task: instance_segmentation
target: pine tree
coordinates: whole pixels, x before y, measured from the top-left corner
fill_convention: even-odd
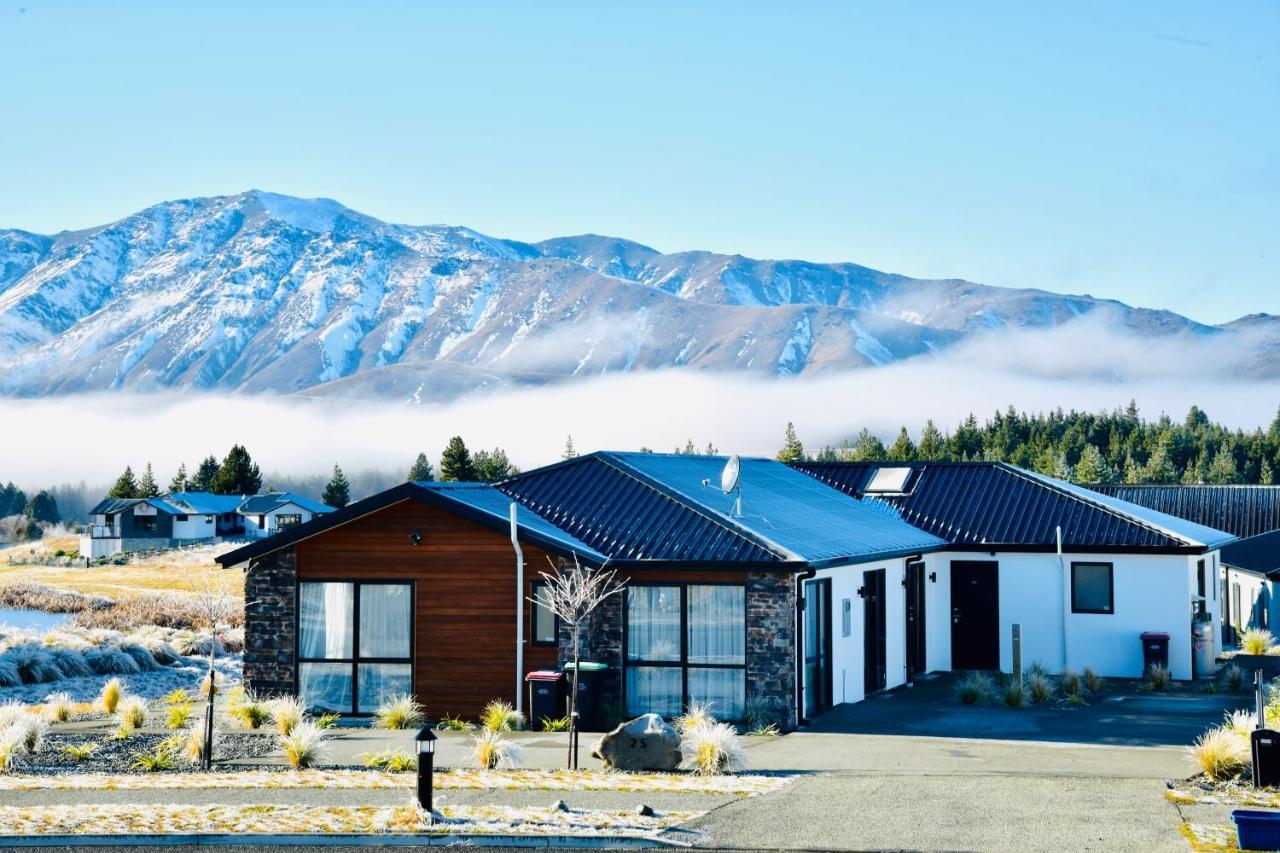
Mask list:
[[[1207,414],[1196,405],[1192,405],[1186,417],[1184,424],[1186,428],[1194,430],[1209,425],[1209,419]]]
[[[41,490],[29,500],[24,509],[24,514],[33,521],[50,524],[57,524],[61,519],[56,500],[48,491]]]
[[[1228,443],[1223,442],[1208,469],[1206,477],[1206,482],[1214,484],[1226,484],[1239,483],[1241,479],[1235,458]]]
[[[1267,459],[1263,458],[1260,468],[1259,484],[1264,485],[1270,485],[1274,484],[1274,476],[1272,467]]]
[[[216,457],[210,455],[201,462],[194,477],[189,485],[190,491],[205,492],[210,492],[220,467]]]
[[[887,458],[892,461],[914,461],[917,457],[918,451],[905,426],[902,426],[895,442],[887,451]]]
[[[138,484],[132,471],[131,466],[126,466],[125,470],[120,476],[108,494],[109,497],[120,499],[130,499],[139,497],[138,493],[139,489]]]
[[[1065,452],[1061,452],[1055,459],[1051,475],[1059,480],[1068,481],[1072,481],[1074,474],[1073,468],[1069,463],[1067,456]]]
[[[919,459],[926,461],[934,461],[942,459],[944,439],[940,432],[932,420],[928,420],[922,432],[922,437],[918,449]]]
[[[253,461],[246,448],[237,444],[228,453],[208,489],[215,494],[234,495],[249,495],[258,494],[262,487],[262,479],[260,469]]]
[[[473,463],[476,473],[477,479],[483,482],[494,482],[514,475],[518,470],[511,464],[505,451],[500,448],[495,448],[492,452],[481,450],[476,453],[473,458]]]
[[[154,477],[154,473],[150,461],[145,466],[143,475],[138,484],[138,497],[147,498],[157,497],[160,493],[159,489]]]
[[[344,508],[350,501],[350,492],[349,483],[338,464],[334,464],[332,476],[326,487],[322,496],[322,500],[326,505],[337,508]]]
[[[716,448],[714,444],[709,441],[704,451],[705,455],[714,456],[719,454],[718,448]]]
[[[793,423],[788,421],[785,429],[784,446],[778,453],[776,458],[783,462],[794,462],[803,461],[805,457],[804,448],[797,435]]]
[[[579,455],[575,448],[572,436],[571,434],[567,437],[561,457],[562,460],[569,460],[575,458]]]
[[[433,476],[433,471],[432,466],[425,453],[420,452],[409,470],[407,478],[409,481],[428,482],[432,480]]]
[[[1172,484],[1178,482],[1178,473],[1169,455],[1168,441],[1161,440],[1156,446],[1143,471],[1143,482],[1155,484]]]
[[[169,485],[169,492],[186,492],[188,483],[188,476],[185,463],[181,463],[179,468]]]
[[[0,518],[17,515],[22,512],[27,502],[27,496],[10,481],[0,491]]]
[[[461,436],[454,436],[449,441],[440,459],[441,481],[475,482],[478,478],[470,453]]]
[[[853,461],[866,462],[872,462],[885,461],[887,454],[886,449],[879,438],[864,428],[860,432],[854,443],[851,456]]]
[[[1139,484],[1143,482],[1145,473],[1143,466],[1139,464],[1130,451],[1126,456],[1124,465],[1123,482],[1126,484]]]
[[[1186,467],[1181,478],[1180,482],[1185,485],[1199,485],[1207,482],[1207,471],[1204,462],[1204,456],[1202,454],[1197,456]]]
[[[1087,444],[1082,452],[1075,468],[1074,481],[1083,484],[1100,483],[1112,483],[1117,479],[1115,471],[1095,445]]]

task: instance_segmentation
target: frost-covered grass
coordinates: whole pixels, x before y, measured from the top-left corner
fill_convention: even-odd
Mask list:
[[[0,586],[23,584],[40,584],[52,588],[119,599],[141,593],[171,593],[189,597],[195,590],[204,591],[206,582],[215,590],[239,597],[243,596],[243,572],[222,570],[213,560],[216,556],[235,547],[237,543],[224,543],[173,550],[138,558],[126,565],[95,566],[91,568],[29,565],[9,565],[10,554],[20,557],[34,548],[51,553],[55,549],[73,550],[79,547],[78,537],[65,537],[20,544],[0,551]]]
[[[484,729],[492,732],[513,731],[523,728],[525,721],[524,715],[516,710],[509,702],[495,700],[488,703],[483,710],[481,716],[481,724]]]
[[[483,728],[471,737],[471,754],[476,766],[483,770],[514,770],[520,762],[522,749],[517,744],[503,736],[501,731],[488,728]]]
[[[269,707],[271,716],[279,735],[286,736],[291,734],[297,726],[306,719],[306,709],[301,700],[293,696],[284,696],[271,701]]]
[[[390,697],[382,702],[376,712],[376,726],[385,729],[406,729],[420,727],[425,719],[423,706],[411,695],[402,695],[394,697]],[[511,714],[516,713],[511,709]]]
[[[317,764],[324,753],[324,742],[327,736],[324,730],[309,722],[302,722],[293,728],[290,734],[280,736],[280,745],[288,763],[295,769],[306,769]]]
[[[1191,757],[1208,778],[1214,781],[1221,781],[1236,777],[1250,765],[1250,749],[1247,736],[1243,736],[1227,726],[1210,730],[1200,737],[1190,749]]]
[[[730,725],[712,720],[695,724],[684,731],[680,746],[682,757],[680,768],[704,776],[738,772],[746,768],[746,757],[739,737],[735,729]]]

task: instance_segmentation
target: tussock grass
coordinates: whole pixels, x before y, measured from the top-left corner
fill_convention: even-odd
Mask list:
[[[245,691],[229,700],[227,711],[228,715],[246,730],[256,730],[272,720],[270,703],[265,700],[260,699],[250,691]]]
[[[1085,689],[1084,680],[1079,674],[1069,669],[1065,669],[1060,675],[1058,679],[1058,685],[1060,690],[1069,700],[1073,698],[1083,701],[1083,694]]]
[[[493,700],[486,705],[481,716],[481,725],[486,730],[492,732],[514,731],[523,728],[525,721],[523,714],[515,710],[511,704],[500,700]]]
[[[1011,679],[1005,688],[1003,699],[1005,705],[1014,708],[1021,708],[1025,706],[1027,700],[1026,689],[1022,683],[1016,679]]]
[[[113,678],[104,684],[99,696],[98,704],[102,711],[108,714],[114,714],[124,694],[123,683],[117,678]]]
[[[463,719],[459,716],[446,716],[441,717],[434,727],[439,730],[458,731],[466,731],[473,728],[473,724]]]
[[[14,722],[0,730],[0,772],[16,772],[22,770],[26,766],[28,752],[25,735],[20,723]]]
[[[682,755],[680,767],[697,775],[716,775],[742,771],[746,766],[746,758],[740,739],[732,726],[721,722],[710,721],[695,725],[684,732],[680,747]]]
[[[364,753],[359,756],[364,762],[365,767],[391,773],[402,773],[416,770],[417,763],[414,757],[402,749],[387,750],[371,753]]]
[[[138,595],[139,590],[190,597],[193,588],[203,590],[206,582],[217,591],[239,597],[243,597],[243,572],[221,570],[213,560],[216,553],[210,548],[207,554],[194,550],[180,552],[176,551],[139,559],[127,565],[96,566],[87,572],[82,566],[9,565],[8,556],[28,550],[31,545],[22,545],[9,549],[0,549],[0,587],[33,584],[87,595],[120,598]],[[64,540],[45,540],[45,544],[71,551],[78,547],[78,538],[69,537]],[[228,549],[234,545],[216,546]]]
[[[1224,727],[1210,729],[1189,748],[1192,758],[1204,773],[1213,781],[1224,781],[1240,775],[1251,763],[1248,741]]]
[[[689,703],[684,713],[674,719],[673,725],[682,735],[695,727],[716,722],[712,712],[713,703],[696,700]]]
[[[378,728],[389,729],[407,729],[421,726],[425,719],[423,706],[411,695],[405,694],[386,699],[378,706],[375,717],[375,723]],[[515,710],[507,706],[511,714],[515,714]]]
[[[319,729],[327,729],[336,725],[341,719],[341,715],[336,713],[327,712],[316,718],[312,723]]]
[[[269,704],[269,711],[279,735],[289,735],[305,718],[305,707],[298,698],[291,696],[285,696],[272,700]]]
[[[1221,674],[1221,679],[1224,687],[1232,692],[1239,692],[1243,687],[1245,675],[1244,670],[1239,666],[1233,663],[1224,667]]]
[[[521,751],[518,745],[504,737],[501,730],[484,728],[471,737],[471,752],[473,760],[479,769],[492,770],[496,769],[509,770],[517,768],[521,757]]]
[[[182,738],[180,750],[191,764],[199,764],[204,761],[206,745],[205,736],[205,726],[201,725],[190,728]],[[215,729],[215,739],[217,733]]]
[[[1172,676],[1170,670],[1166,667],[1159,664],[1156,664],[1148,669],[1146,681],[1143,685],[1145,689],[1158,692],[1167,690],[1172,684]]]
[[[1091,667],[1085,667],[1083,671],[1083,675],[1085,686],[1089,693],[1093,694],[1097,694],[1101,692],[1104,686],[1104,679]]]
[[[1248,738],[1257,727],[1257,718],[1253,712],[1246,710],[1239,710],[1232,712],[1225,712],[1223,728],[1242,738]]]
[[[552,732],[566,732],[570,730],[571,720],[568,716],[557,718],[542,717],[541,721],[541,726],[543,731]]]
[[[68,745],[62,749],[62,754],[77,762],[82,762],[88,760],[94,755],[98,748],[98,743],[86,743],[75,745]]]
[[[1265,655],[1270,653],[1275,643],[1275,639],[1269,630],[1256,628],[1247,630],[1241,635],[1239,644],[1242,652],[1249,655]]]
[[[77,706],[69,693],[63,691],[51,694],[46,698],[43,707],[46,718],[51,722],[67,722],[75,716]]]
[[[1030,672],[1027,678],[1027,684],[1031,699],[1034,703],[1039,704],[1049,701],[1054,696],[1054,684],[1049,676],[1036,672]]]
[[[190,725],[193,714],[192,706],[190,703],[167,706],[166,727],[171,730],[184,729]]]
[[[990,676],[981,672],[970,672],[957,681],[954,691],[956,698],[962,703],[968,705],[982,704],[990,702],[994,694],[995,686]]]
[[[145,750],[134,753],[131,757],[131,767],[148,772],[158,772],[172,770],[176,768],[179,752],[182,746],[182,739],[180,735],[175,738],[168,738],[155,746],[153,750]]]
[[[289,735],[280,736],[281,747],[290,766],[297,770],[310,767],[318,762],[324,751],[325,732],[309,722],[303,722],[296,726]]]
[[[128,696],[121,700],[119,707],[120,723],[122,729],[133,731],[139,730],[146,724],[148,713],[147,701],[135,696]]]

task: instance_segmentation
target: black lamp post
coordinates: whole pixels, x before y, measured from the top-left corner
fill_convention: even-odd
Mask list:
[[[433,777],[433,758],[437,737],[431,729],[430,725],[424,725],[415,738],[418,757],[418,768],[417,791],[419,805],[430,815],[432,811]]]

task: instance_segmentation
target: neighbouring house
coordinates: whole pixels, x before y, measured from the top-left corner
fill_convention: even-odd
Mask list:
[[[255,539],[266,537],[311,520],[316,516],[334,511],[331,506],[287,492],[257,495],[245,498],[235,509],[246,537]]]
[[[520,701],[522,675],[569,659],[568,630],[534,602],[538,572],[569,559],[617,571],[627,588],[596,611],[584,634],[584,658],[609,665],[603,684],[617,717],[650,711],[673,716],[694,700],[710,701],[721,715],[741,719],[749,703],[770,707],[787,728],[828,709],[907,682],[928,670],[1011,668],[1013,624],[1021,625],[1024,667],[1036,660],[1052,671],[1090,666],[1103,675],[1138,677],[1143,670],[1140,632],[1167,631],[1174,677],[1191,678],[1191,619],[1200,610],[1215,619],[1219,603],[1212,579],[1228,534],[998,463],[787,464],[745,457],[727,494],[720,486],[726,457],[600,452],[533,470],[494,484],[408,483],[223,555],[219,563],[246,568],[246,682],[261,693],[298,693],[311,708],[365,715],[385,696],[411,689],[434,715],[474,717],[490,698]]]
[[[1113,496],[1232,533],[1241,539],[1222,547],[1218,580],[1221,590],[1221,636],[1225,644],[1235,644],[1242,630],[1270,627],[1280,615],[1275,584],[1280,578],[1280,505],[1280,485],[1147,485],[1107,484],[1088,487]]]
[[[131,499],[105,499],[90,510],[90,524],[80,543],[80,555],[90,559],[108,557],[120,552],[160,549],[245,537],[255,538],[266,535],[291,521],[300,523],[333,508],[287,493],[274,493],[257,496],[223,495],[204,492],[174,492],[153,498]],[[244,506],[252,502],[263,511],[244,512]],[[269,532],[260,532],[264,523]]]

